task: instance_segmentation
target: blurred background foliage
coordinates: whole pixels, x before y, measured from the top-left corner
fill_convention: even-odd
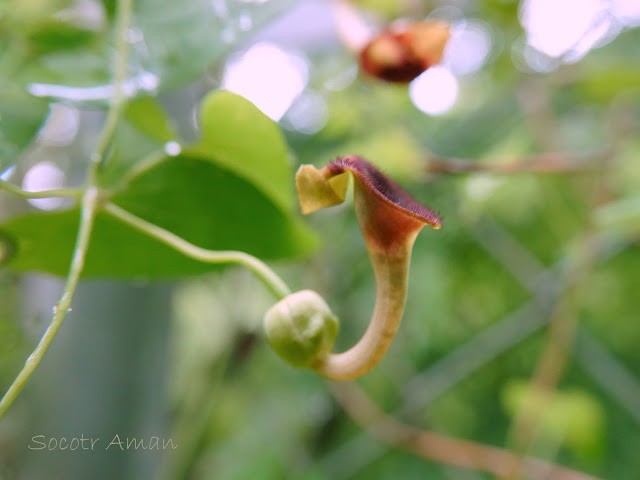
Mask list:
[[[293,209],[293,173],[300,162],[322,165],[338,155],[357,153],[372,161],[445,217],[444,230],[422,232],[414,250],[407,309],[398,337],[385,361],[357,383],[384,409],[412,425],[492,445],[506,446],[608,479],[636,479],[640,466],[640,307],[637,296],[640,280],[640,9],[634,0],[359,1],[351,3],[281,0],[137,0],[128,37],[131,54],[125,91],[131,99],[119,126],[101,182],[112,187],[157,150],[199,162],[196,179],[160,166],[120,195],[122,204],[162,224],[184,229],[185,236],[212,248],[242,248],[270,259],[294,289],[312,288],[322,294],[342,320],[337,349],[346,349],[361,335],[373,304],[374,286],[369,262],[349,202],[305,219],[319,241],[315,241]],[[267,348],[260,330],[262,316],[273,300],[245,270],[225,269],[179,281],[173,277],[211,270],[116,234],[117,226],[99,223],[93,275],[129,279],[84,281],[63,330],[26,390],[0,425],[0,478],[370,479],[375,478],[483,479],[490,476],[429,462],[373,438],[344,412],[321,377],[285,365]],[[90,0],[0,0],[0,170],[3,179],[33,190],[80,185],[109,100],[115,2]],[[64,272],[74,225],[59,199],[25,201],[0,191],[0,219],[41,250],[0,273],[0,384],[8,386],[44,329],[62,285],[59,278],[14,270]],[[356,56],[343,45],[357,41],[364,26],[374,29],[400,17],[419,19],[427,16],[452,22],[452,37],[442,62],[405,87],[358,76]],[[129,451],[53,452],[26,449],[33,435],[101,437],[105,444],[115,435],[171,438],[180,446],[172,452]],[[281,126],[290,154],[254,109],[242,102],[214,107],[207,127],[205,94],[222,87],[245,97]],[[528,382],[540,370],[543,358],[559,369],[545,398]],[[275,158],[254,170],[240,171],[223,154],[229,150],[248,159]],[[518,425],[535,403],[545,407],[530,433]],[[269,229],[276,216],[298,233]],[[114,264],[113,244],[120,246],[127,264]],[[261,175],[278,162],[272,182],[260,182]],[[224,182],[207,168],[234,173]],[[230,116],[247,111],[236,127]],[[470,173],[450,174],[460,164]],[[136,257],[132,244],[148,253]],[[0,257],[12,246],[4,240]]]

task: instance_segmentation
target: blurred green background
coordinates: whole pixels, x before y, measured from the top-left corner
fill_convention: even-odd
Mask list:
[[[640,471],[640,312],[640,9],[636,0],[355,1],[351,4],[318,0],[142,0],[134,1],[126,93],[135,98],[118,128],[111,169],[103,174],[106,185],[157,148],[171,149],[200,139],[199,106],[208,91],[223,88],[244,96],[281,127],[288,146],[289,188],[282,190],[282,203],[293,202],[293,175],[299,163],[324,164],[337,156],[355,152],[379,166],[421,201],[444,215],[444,229],[420,233],[413,254],[407,309],[398,336],[383,363],[357,382],[379,406],[411,425],[482,443],[511,448],[607,479],[636,480]],[[28,386],[0,424],[0,479],[387,479],[483,479],[491,476],[427,461],[372,437],[343,411],[322,377],[287,366],[268,348],[261,331],[262,316],[274,300],[248,272],[233,267],[188,277],[210,269],[178,265],[179,257],[156,259],[163,278],[155,281],[103,258],[108,277],[83,281],[65,324]],[[31,190],[80,185],[109,100],[115,2],[111,0],[0,0],[0,171],[2,179]],[[295,288],[321,292],[341,320],[338,350],[346,349],[361,336],[373,305],[375,284],[350,202],[294,222],[305,222],[316,234],[316,246],[306,230],[278,251],[270,243],[269,222],[223,247],[254,249]],[[450,21],[453,33],[442,62],[405,87],[359,76],[356,56],[344,45],[361,42],[366,33],[400,17],[419,19],[427,17]],[[0,268],[0,386],[7,389],[44,330],[63,285],[61,277]],[[176,450],[30,451],[33,436],[99,438],[103,448],[116,436],[173,439]],[[232,189],[184,213],[197,226],[218,215],[221,230],[251,219],[249,195]],[[29,212],[68,208],[56,199],[26,201],[0,191],[0,220],[5,222]],[[543,357],[559,370],[548,400],[538,398],[528,385]],[[545,406],[527,443],[518,443],[516,419],[530,401]],[[245,120],[246,141],[257,153],[271,151],[261,144],[253,120]],[[45,255],[58,258],[53,233],[32,231],[41,245],[54,245]],[[441,173],[456,164],[477,169],[467,173]],[[179,190],[175,201],[148,208],[181,208]],[[64,224],[58,228],[72,238],[76,233]],[[20,270],[37,270],[28,260]],[[526,171],[504,172],[516,164]],[[56,262],[40,270],[56,271]]]

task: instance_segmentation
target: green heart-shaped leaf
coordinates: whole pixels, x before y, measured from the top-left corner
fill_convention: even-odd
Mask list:
[[[113,198],[114,203],[131,212],[172,232],[201,247],[217,250],[241,250],[265,259],[273,259],[300,256],[310,251],[315,245],[314,237],[307,228],[289,216],[251,184],[240,177],[205,160],[193,157],[180,156],[169,159],[146,171],[131,182],[130,187]],[[154,279],[202,273],[218,267],[190,259],[159,242],[137,231],[104,213],[97,215],[83,275],[137,279]],[[29,214],[13,218],[0,226],[0,240],[8,237],[15,247],[15,255],[8,259],[7,267],[21,271],[42,271],[62,276],[67,274],[79,221],[79,208],[66,211]]]
[[[195,154],[209,158],[216,163],[247,178],[277,204],[287,209],[293,208],[293,190],[290,167],[286,144],[277,124],[261,112],[258,108],[245,98],[227,91],[213,91],[203,100],[200,111],[202,135],[201,141],[189,150]]]
[[[185,147],[178,156],[157,156],[153,162],[140,164],[140,158],[175,136],[169,122],[159,106],[150,99],[137,100],[126,109],[117,134],[112,155],[101,173],[101,184],[109,187],[110,200],[124,209],[201,247],[214,250],[240,250],[265,259],[296,257],[309,252],[316,242],[310,231],[293,216],[293,173],[290,168],[287,148],[277,125],[245,99],[228,92],[215,92],[204,99],[202,109],[202,138],[194,147]],[[149,279],[201,273],[216,267],[189,259],[103,212],[98,212],[85,267],[84,275]],[[13,218],[0,225],[0,240],[11,244],[14,255],[5,262],[12,269],[24,271],[42,271],[66,276],[73,249],[79,220],[79,209],[67,211],[29,214]]]

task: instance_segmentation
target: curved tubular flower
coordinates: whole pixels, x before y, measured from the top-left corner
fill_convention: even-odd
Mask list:
[[[376,299],[373,314],[365,334],[352,348],[342,353],[323,353],[308,366],[332,380],[350,380],[360,377],[370,370],[383,358],[390,346],[401,320],[406,299],[409,267],[412,248],[418,233],[426,224],[436,229],[441,229],[441,219],[430,209],[418,203],[399,186],[365,160],[357,156],[352,155],[336,159],[320,170],[310,165],[301,166],[296,176],[296,185],[302,210],[306,214],[327,206],[342,202],[346,193],[347,173],[352,172],[354,179],[354,196],[357,219],[371,260],[376,281]]]

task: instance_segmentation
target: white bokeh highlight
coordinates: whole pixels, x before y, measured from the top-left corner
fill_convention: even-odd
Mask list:
[[[465,21],[452,26],[451,35],[446,47],[442,64],[449,68],[455,75],[468,75],[477,72],[483,66],[487,59],[491,50],[492,42],[489,29],[484,23],[473,21]]]
[[[223,76],[222,87],[246,98],[256,105],[260,110],[272,119],[276,121],[280,120],[296,98],[305,88],[308,78],[308,65],[305,59],[297,55],[290,54],[273,44],[263,42],[255,45],[243,54],[231,58],[227,64]]]
[[[28,170],[24,176],[22,183],[22,189],[29,192],[37,192],[61,188],[63,187],[65,178],[64,172],[54,163],[48,161],[44,161],[36,164]],[[28,202],[38,208],[45,210],[52,210],[58,208],[63,205],[65,198],[53,197],[52,198],[34,199],[28,199]]]
[[[454,106],[458,96],[459,87],[457,79],[449,69],[443,66],[435,66],[430,68],[410,83],[409,94],[412,101],[417,108],[429,115],[436,116],[444,114]]]
[[[564,63],[573,63],[579,61],[590,51],[611,41],[626,27],[640,26],[640,0],[521,0],[520,21],[525,30],[526,39],[522,54],[528,67],[536,71],[549,71]]]
[[[599,17],[605,13],[606,5],[600,0],[526,0],[522,3],[521,12],[521,22],[526,31],[528,44],[547,55],[554,57],[561,56],[575,46],[579,41],[589,30]]]
[[[640,26],[640,0],[611,0],[611,10],[615,18],[626,26],[631,27]]]
[[[50,106],[50,113],[44,125],[40,130],[38,134],[38,141],[44,144],[58,146],[65,146],[71,143],[74,139],[78,131],[80,124],[80,115],[79,110],[71,106],[60,103],[52,103]]]
[[[164,144],[164,150],[167,155],[172,156],[176,156],[180,154],[182,150],[182,149],[181,145],[177,142],[173,141],[169,141]]]
[[[37,97],[49,97],[73,101],[88,101],[109,100],[114,95],[114,87],[111,85],[103,85],[87,87],[72,87],[64,85],[40,83],[30,83],[27,87],[28,92]],[[122,92],[128,98],[134,97],[141,92],[146,92],[155,93],[159,85],[160,81],[158,76],[150,72],[145,71],[126,80],[122,85]]]
[[[328,120],[328,108],[327,103],[321,94],[312,90],[307,90],[298,97],[286,114],[283,122],[285,127],[289,127],[299,132],[310,135],[319,132],[326,124]]]

